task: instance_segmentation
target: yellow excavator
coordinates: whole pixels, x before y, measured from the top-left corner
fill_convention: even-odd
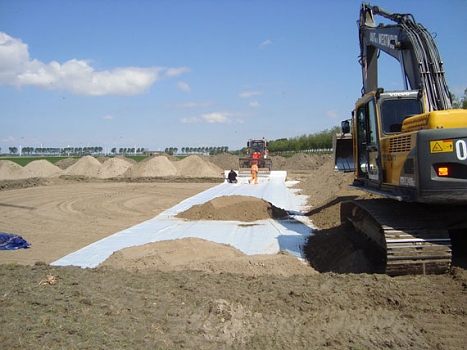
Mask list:
[[[372,246],[381,251],[381,261],[377,272],[393,275],[416,274],[440,274],[449,271],[453,255],[465,255],[467,236],[467,110],[452,108],[451,95],[445,79],[443,64],[433,37],[411,14],[392,13],[368,3],[362,3],[358,22],[363,86],[362,95],[356,103],[351,119],[342,122],[342,132],[335,140],[336,170],[355,172],[352,187],[376,194],[374,199],[341,202],[341,222],[351,225],[373,242]],[[378,59],[381,54],[388,54],[400,63],[404,89],[397,91],[388,91],[378,85]],[[389,23],[376,23],[375,16],[383,16]]]

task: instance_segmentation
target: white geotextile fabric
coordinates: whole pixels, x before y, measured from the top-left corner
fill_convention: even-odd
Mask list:
[[[288,188],[297,182],[286,182],[286,171],[273,171],[269,177],[259,177],[258,185],[248,184],[248,177],[238,177],[238,184],[223,183],[187,199],[175,206],[161,213],[156,217],[102,239],[54,262],[50,265],[61,266],[71,265],[86,268],[95,267],[105,260],[114,252],[132,246],[138,246],[153,242],[193,237],[230,245],[248,255],[261,254],[274,254],[280,251],[287,251],[299,258],[303,258],[302,247],[313,228],[310,221],[304,216],[306,197],[296,194],[297,190]],[[238,221],[186,221],[173,217],[179,213],[184,211],[195,205],[207,202],[214,198],[228,195],[243,195],[261,198],[293,214],[290,218],[278,220],[273,219],[259,220],[248,224]]]

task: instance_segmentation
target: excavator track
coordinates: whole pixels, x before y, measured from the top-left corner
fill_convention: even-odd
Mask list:
[[[437,207],[432,207],[417,203],[398,202],[391,199],[372,199],[368,200],[349,201],[341,203],[341,223],[351,222],[357,231],[361,232],[380,247],[384,251],[383,272],[391,276],[413,274],[442,274],[449,271],[452,257],[451,244],[445,213]]]

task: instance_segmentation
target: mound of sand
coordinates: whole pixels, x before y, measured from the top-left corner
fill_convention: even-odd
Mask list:
[[[69,157],[70,158],[66,158],[62,159],[55,163],[55,165],[59,167],[60,169],[64,170],[66,169],[77,162],[78,160],[77,158],[73,158]]]
[[[84,156],[75,163],[63,171],[63,175],[85,176],[86,177],[97,177],[98,173],[101,168],[101,163],[95,158],[91,156]]]
[[[165,156],[158,156],[150,158],[148,160],[140,162],[130,168],[125,172],[124,176],[132,178],[145,177],[173,177],[177,176],[188,177],[218,177],[223,176],[223,170],[214,164],[195,155],[191,155],[179,161],[174,161]]]
[[[177,175],[187,177],[215,177],[224,176],[223,173],[224,171],[216,165],[211,162],[207,161],[196,155],[191,155],[181,160],[173,163],[177,170]]]
[[[146,177],[155,177],[174,176],[177,174],[177,170],[173,163],[165,156],[159,156],[148,159],[146,162],[140,162],[128,169],[128,170],[124,175],[131,178]]]
[[[233,169],[234,170],[238,170],[239,164],[239,157],[228,153],[221,153],[223,154],[219,154],[211,156],[209,158],[211,162],[219,167],[220,169],[227,170]]]
[[[102,164],[109,159],[111,159],[107,156],[98,156],[96,159]]]
[[[271,203],[259,198],[247,196],[232,195],[234,196],[224,196],[215,198],[205,203],[199,205],[195,205],[183,212],[176,215],[176,217],[192,221],[201,220],[241,221],[248,222],[273,218],[275,219],[287,217],[288,213],[284,210],[276,207]]]
[[[103,162],[101,167],[99,168],[97,173],[97,177],[103,179],[107,179],[117,177],[124,174],[128,169],[132,167],[132,163],[131,163],[126,160],[122,158],[109,158]]]
[[[126,248],[113,253],[108,259],[101,263],[99,267],[106,266],[132,271],[137,270],[158,270],[167,272],[172,271],[197,270],[212,273],[237,273],[248,276],[273,275],[284,276],[317,274],[317,272],[288,253],[279,253],[275,255],[262,255],[248,256],[230,245],[220,244],[197,238],[185,238],[174,240],[157,242],[135,247]]]
[[[24,179],[33,177],[33,176],[30,171],[17,164],[14,162],[7,160],[0,160],[0,179],[3,180],[11,180]]]
[[[47,160],[43,159],[39,160],[33,161],[27,164],[24,168],[31,173],[33,177],[56,177],[60,176],[64,171],[58,167]]]
[[[134,165],[138,163],[137,161],[131,158],[128,158],[122,155],[117,155],[113,158],[117,159],[121,159],[124,160],[128,162],[132,165]]]

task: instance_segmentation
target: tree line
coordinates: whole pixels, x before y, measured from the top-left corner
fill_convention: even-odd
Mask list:
[[[458,109],[467,109],[467,87],[464,91],[464,96],[460,98],[451,93],[453,108]]]
[[[9,147],[9,153],[12,155],[17,155],[19,154],[29,156],[37,156],[41,155],[56,156],[73,156],[96,155],[103,155],[104,151],[103,147],[99,146],[94,146],[90,147],[65,147],[61,148],[55,147],[22,147],[19,149],[16,147]],[[114,155],[121,154],[121,155],[128,154],[142,154],[146,152],[146,149],[142,148],[118,148],[111,148],[110,153]]]
[[[225,146],[221,146],[217,147],[182,147],[181,149],[181,153],[184,154],[207,154],[212,155],[229,152],[229,147]],[[165,153],[170,154],[177,154],[179,149],[176,147],[168,147],[166,148],[165,149]]]
[[[269,140],[268,147],[270,154],[285,152],[293,152],[319,150],[328,150],[332,149],[333,145],[333,135],[341,132],[340,127],[336,125],[336,127],[329,129],[313,134],[304,135],[293,137],[288,139],[284,138],[276,140]]]

